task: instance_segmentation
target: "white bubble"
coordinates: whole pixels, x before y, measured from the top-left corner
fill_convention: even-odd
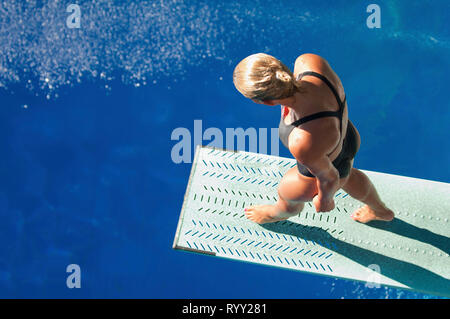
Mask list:
[[[123,73],[121,80],[126,84],[142,86],[144,80],[183,74],[187,65],[200,65],[207,56],[224,55],[226,37],[220,34],[223,28],[220,15],[225,12],[219,4],[193,3],[182,0],[163,0],[151,3],[145,2],[86,1],[81,4],[81,28],[72,30],[65,25],[68,14],[66,10],[67,2],[53,0],[45,1],[35,0],[25,1],[2,1],[0,8],[0,77],[0,86],[7,86],[12,83],[22,81],[29,84],[27,88],[45,96],[56,90],[63,85],[82,83],[85,77],[99,78],[106,81],[113,81],[112,74]],[[38,82],[32,86],[33,79]]]

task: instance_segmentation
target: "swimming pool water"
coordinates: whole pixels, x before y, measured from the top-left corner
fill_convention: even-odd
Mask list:
[[[0,1],[0,243],[0,298],[80,298],[434,298],[428,295],[389,288],[368,289],[364,284],[174,251],[171,247],[190,169],[190,163],[174,163],[171,153],[176,142],[170,138],[175,128],[186,128],[191,134],[192,157],[197,138],[194,142],[194,120],[201,120],[203,131],[214,127],[225,133],[226,128],[274,128],[278,126],[279,109],[254,104],[241,96],[232,84],[232,71],[240,60],[253,53],[263,52],[276,56],[292,69],[296,57],[303,53],[316,53],[326,58],[340,77],[346,90],[350,118],[361,134],[362,144],[354,165],[363,169],[446,182],[450,182],[450,141],[447,127],[450,120],[450,103],[447,96],[447,74],[450,64],[449,3],[435,0],[432,5],[417,1],[376,1],[381,10],[381,29],[369,29],[366,24],[368,2],[324,1],[168,1],[80,1],[80,28],[67,28],[67,4],[56,1]],[[81,271],[81,289],[69,289],[66,285],[68,264],[79,264]],[[280,143],[279,156],[290,156]]]

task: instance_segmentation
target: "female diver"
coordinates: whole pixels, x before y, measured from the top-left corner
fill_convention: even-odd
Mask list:
[[[248,56],[237,65],[233,74],[233,82],[239,92],[256,103],[271,106],[281,105],[281,117],[279,125],[279,138],[297,160],[297,166],[288,170],[281,180],[278,190],[278,201],[272,205],[256,205],[245,208],[245,214],[248,219],[261,224],[283,220],[298,214],[304,207],[305,202],[312,201],[317,212],[327,212],[335,208],[333,197],[335,192],[341,188],[354,198],[366,204],[350,215],[354,220],[364,223],[374,220],[392,221],[394,213],[381,201],[374,186],[364,173],[352,167],[354,159],[360,145],[360,134],[348,118],[348,110],[344,90],[340,80],[325,59],[315,54],[303,54],[295,60],[294,74],[279,60],[268,54],[260,53]]]

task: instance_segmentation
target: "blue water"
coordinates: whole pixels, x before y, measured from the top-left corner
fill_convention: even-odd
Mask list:
[[[80,298],[434,298],[428,295],[391,288],[366,288],[363,283],[342,280],[175,251],[171,247],[191,166],[188,162],[175,164],[170,153],[177,141],[171,140],[172,131],[178,127],[188,128],[193,134],[194,120],[202,120],[202,128],[272,128],[278,125],[279,109],[253,104],[234,89],[231,72],[240,60],[255,52],[265,52],[278,58],[292,69],[297,55],[310,52],[324,56],[340,77],[346,90],[350,118],[361,134],[362,144],[354,165],[363,169],[446,182],[450,182],[450,159],[448,77],[450,66],[450,4],[446,1],[376,1],[381,10],[381,29],[369,29],[366,24],[368,1],[325,1],[170,1],[77,1],[81,9],[80,29],[69,29],[66,25],[68,1],[0,1],[0,298]],[[77,263],[81,269],[81,289],[66,287],[66,266]],[[291,156],[280,144],[280,156]]]

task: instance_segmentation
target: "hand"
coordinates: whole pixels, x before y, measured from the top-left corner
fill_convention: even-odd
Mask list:
[[[327,212],[332,210],[335,208],[335,204],[333,198],[328,199],[324,198],[318,194],[316,195],[315,195],[313,199],[313,203],[317,212]]]

